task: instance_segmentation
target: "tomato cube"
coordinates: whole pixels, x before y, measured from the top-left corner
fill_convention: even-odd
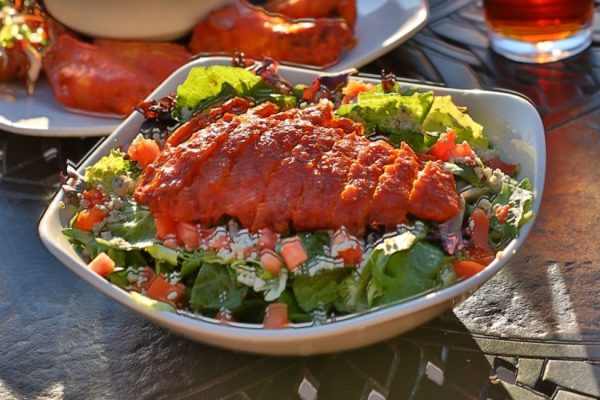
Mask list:
[[[88,264],[88,268],[104,278],[115,270],[115,263],[105,252],[101,252]]]
[[[299,267],[303,263],[308,259],[308,257],[300,238],[296,236],[296,237],[285,240],[281,248],[281,254],[289,270],[292,271]]]
[[[261,252],[260,262],[263,268],[264,269],[273,275],[279,275],[281,269],[283,265],[283,261],[279,255],[273,251],[268,249]]]
[[[266,329],[282,329],[286,327],[289,323],[287,305],[282,303],[272,303],[267,306],[263,323],[263,327]]]
[[[167,303],[177,308],[182,308],[185,300],[185,287],[182,283],[172,284],[169,282],[162,276],[157,276],[147,290],[147,296],[153,299]]]
[[[272,229],[268,228],[264,228],[259,230],[259,234],[258,247],[261,250],[267,249],[274,250],[278,240],[277,235]]]

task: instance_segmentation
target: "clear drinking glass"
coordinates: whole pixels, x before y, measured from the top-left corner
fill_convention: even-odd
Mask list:
[[[594,0],[484,0],[484,7],[493,50],[510,59],[517,61],[531,63],[541,63],[557,61],[581,52],[591,44],[594,9]]]

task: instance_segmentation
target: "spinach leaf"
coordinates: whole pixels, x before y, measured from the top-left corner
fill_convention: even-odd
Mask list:
[[[369,307],[367,295],[367,288],[372,276],[371,270],[373,265],[368,261],[357,278],[356,274],[351,274],[344,279],[340,285],[339,289],[340,301],[336,303],[336,309],[341,312],[350,313],[364,311],[368,309]]]
[[[325,247],[329,248],[330,239],[329,235],[325,232],[314,232],[312,233],[301,233],[297,236],[299,236],[304,247],[307,253],[308,260],[311,260],[318,256],[326,255]]]
[[[381,249],[375,249],[371,256],[372,266],[371,298],[369,302],[369,306],[385,304],[409,297],[436,287],[440,285],[438,279],[439,273],[446,263],[444,253],[438,248],[426,242],[418,241],[410,249],[388,254]]]
[[[287,305],[288,314],[288,318],[293,322],[309,322],[313,319],[310,314],[303,311],[298,304],[295,298],[292,290],[288,289],[282,292],[278,300],[279,303],[283,303]]]
[[[204,264],[200,269],[193,287],[190,300],[190,306],[193,310],[201,312],[206,311],[216,311],[223,307],[233,311],[242,305],[242,302],[247,293],[248,289],[239,285],[235,278],[235,274],[228,267],[217,264]]]
[[[126,289],[130,284],[130,283],[127,277],[127,271],[125,270],[121,270],[119,271],[115,271],[111,273],[107,276],[108,280],[113,284],[123,289]]]
[[[321,272],[313,276],[304,275],[296,277],[293,281],[292,286],[294,295],[299,306],[303,311],[309,312],[315,309],[322,308],[328,308],[335,300],[339,298],[339,286],[342,281],[352,270],[345,268],[338,268],[333,270]]]
[[[116,221],[107,223],[104,229],[112,234],[113,237],[120,238],[128,243],[133,247],[138,243],[143,243],[145,248],[155,241],[156,231],[154,223],[154,219],[148,208],[137,203],[133,200],[129,200],[124,203],[123,210],[120,211],[120,218]]]
[[[183,259],[181,271],[181,276],[184,277],[190,276],[197,272],[203,264],[217,264],[224,265],[229,264],[223,258],[218,256],[214,252],[197,251],[190,253],[184,253],[182,257]]]
[[[84,254],[88,255],[92,259],[96,257],[100,252],[105,252],[108,250],[108,246],[97,242],[95,235],[91,232],[81,230],[74,228],[65,228],[62,232],[71,242],[82,250]]]

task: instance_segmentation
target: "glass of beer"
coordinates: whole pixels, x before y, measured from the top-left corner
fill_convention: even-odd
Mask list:
[[[594,12],[594,0],[484,0],[484,7],[493,50],[510,59],[521,62],[534,63],[543,63],[557,61],[576,54],[588,47],[591,42],[592,34],[592,23]]]

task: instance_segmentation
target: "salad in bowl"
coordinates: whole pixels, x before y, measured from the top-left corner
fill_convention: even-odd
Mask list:
[[[538,200],[528,177],[520,177],[520,165],[513,163],[491,145],[486,129],[469,115],[469,110],[451,96],[400,84],[393,75],[383,73],[380,79],[365,79],[345,73],[333,76],[318,76],[301,84],[285,80],[276,61],[268,59],[260,63],[236,57],[231,65],[202,65],[186,68],[184,80],[168,96],[152,96],[126,122],[133,140],[103,144],[105,151],[81,169],[68,168],[57,203],[68,222],[61,231],[86,262],[84,274],[95,276],[145,309],[226,330],[248,330],[294,334],[339,325],[434,297],[448,288],[465,286],[471,291],[492,275],[487,270],[496,266],[533,218]]]

